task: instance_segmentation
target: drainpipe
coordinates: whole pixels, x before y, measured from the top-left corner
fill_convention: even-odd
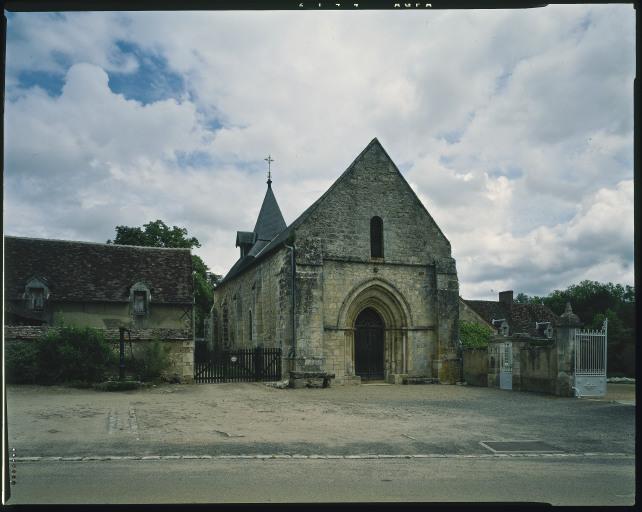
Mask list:
[[[296,356],[296,338],[295,315],[295,276],[296,272],[295,265],[295,248],[293,243],[293,246],[285,245],[286,248],[290,250],[291,260],[291,269],[292,273],[291,278],[291,297],[292,305],[291,303],[292,310],[291,314],[292,330],[292,346],[288,355],[288,357],[295,358]]]

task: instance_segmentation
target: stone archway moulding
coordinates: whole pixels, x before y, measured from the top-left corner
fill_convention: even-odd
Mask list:
[[[337,328],[353,329],[357,314],[367,307],[373,307],[382,317],[387,329],[407,327],[413,323],[409,305],[403,296],[393,284],[380,278],[370,278],[356,285],[347,295],[340,308],[337,320]]]
[[[407,327],[413,325],[409,305],[397,288],[391,283],[379,278],[370,278],[358,284],[348,293],[341,306],[337,320],[337,327],[345,331],[344,351],[346,364],[345,375],[354,375],[355,339],[355,321],[360,312],[367,308],[373,308],[383,319],[385,335],[384,342],[384,369],[387,379],[390,375],[400,373],[405,374],[408,366],[407,358],[408,350]]]

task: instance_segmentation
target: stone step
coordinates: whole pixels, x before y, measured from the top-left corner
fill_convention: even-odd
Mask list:
[[[404,377],[401,383],[405,385],[414,384],[439,384],[439,378],[415,377]]]

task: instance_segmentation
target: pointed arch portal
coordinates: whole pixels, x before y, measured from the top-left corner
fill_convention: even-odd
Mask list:
[[[362,380],[389,379],[396,374],[405,374],[407,370],[408,342],[407,327],[413,324],[409,307],[403,296],[391,283],[379,278],[371,278],[357,285],[347,295],[340,309],[337,324],[345,330],[345,374],[361,377]]]

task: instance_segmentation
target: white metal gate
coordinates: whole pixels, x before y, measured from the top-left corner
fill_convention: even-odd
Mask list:
[[[574,382],[575,396],[580,397],[586,396],[591,397],[595,396],[600,397],[606,395],[607,361],[607,328],[608,320],[605,319],[601,330],[575,330],[575,363]]]
[[[500,356],[499,360],[500,366],[500,389],[512,390],[512,372],[513,368],[512,347],[512,342],[506,342],[501,344],[500,349]]]

